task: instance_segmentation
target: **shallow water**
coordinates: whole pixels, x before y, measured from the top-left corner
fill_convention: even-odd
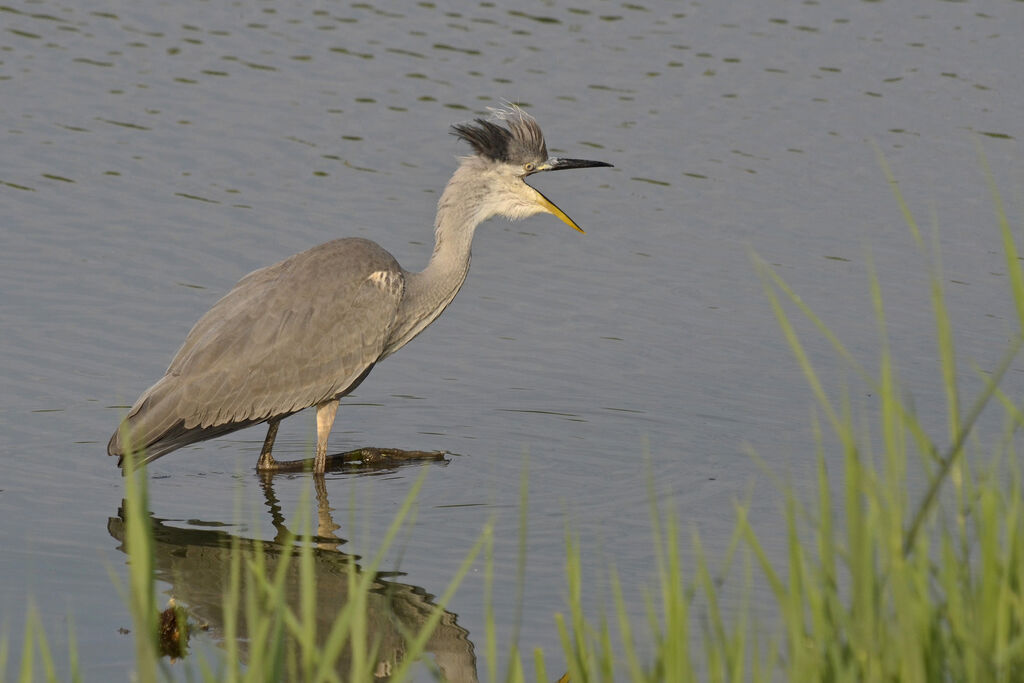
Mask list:
[[[426,2],[383,12],[367,4],[300,3],[219,6],[185,3],[19,2],[0,8],[0,293],[0,460],[0,620],[18,653],[25,608],[33,603],[60,654],[70,616],[87,679],[124,678],[133,658],[128,616],[108,573],[125,576],[124,558],[107,526],[121,502],[122,482],[104,446],[125,407],[158,376],[194,321],[243,274],[331,237],[371,236],[413,269],[429,256],[434,204],[463,146],[445,131],[506,99],[521,102],[539,119],[553,154],[606,160],[616,167],[540,177],[536,185],[588,231],[581,237],[550,216],[513,224],[495,220],[478,230],[469,281],[445,315],[417,340],[380,366],[342,406],[332,437],[333,451],[365,445],[449,451],[447,466],[429,465],[415,528],[389,560],[401,583],[438,596],[489,518],[497,524],[495,606],[501,639],[514,623],[520,473],[527,462],[530,486],[528,563],[522,609],[522,651],[545,648],[551,672],[562,666],[552,612],[564,609],[564,534],[567,523],[580,535],[592,609],[606,600],[609,563],[626,577],[634,617],[644,619],[641,587],[653,579],[647,467],[661,500],[715,552],[727,544],[736,500],[749,499],[767,548],[781,557],[784,530],[773,488],[746,450],[803,488],[812,470],[811,397],[767,304],[749,252],[769,261],[867,366],[874,366],[878,338],[868,292],[868,250],[885,293],[891,342],[902,381],[936,440],[943,441],[945,412],[930,310],[926,262],[903,222],[870,143],[882,149],[925,230],[935,216],[966,399],[980,386],[969,361],[991,370],[1015,330],[998,229],[976,150],[983,150],[1020,226],[1022,78],[1018,51],[1024,18],[1018,3],[678,3],[667,1],[576,6],[546,1],[518,8],[486,1],[461,10]],[[151,467],[151,513],[172,528],[234,527],[237,503],[264,516],[238,536],[273,538],[276,530],[253,467],[264,434],[260,427],[175,453]],[[326,489],[346,552],[369,556],[422,466],[372,475],[330,474]],[[836,392],[849,385],[855,406],[871,412],[871,397],[807,324],[800,324],[809,353]],[[448,608],[471,642],[483,642],[483,565],[479,565]],[[313,440],[312,417],[303,413],[283,423],[277,454],[301,458]],[[283,516],[294,519],[311,479],[297,475],[274,480]],[[1006,389],[1021,390],[1016,367]]]

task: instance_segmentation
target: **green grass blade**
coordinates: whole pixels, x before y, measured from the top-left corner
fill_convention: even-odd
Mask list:
[[[977,398],[965,417],[962,427],[954,442],[941,460],[938,472],[934,475],[924,496],[917,508],[906,533],[903,549],[906,556],[910,553],[925,517],[930,511],[935,502],[936,497],[952,467],[963,452],[964,444],[978,418],[993,396],[1024,342],[1024,337],[1018,336],[1004,354],[1002,360],[986,383],[984,390]]]

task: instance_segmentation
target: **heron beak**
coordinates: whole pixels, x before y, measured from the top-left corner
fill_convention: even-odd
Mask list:
[[[595,167],[613,167],[613,165],[606,162],[577,159],[570,159],[552,158],[537,168],[540,171],[548,171]]]
[[[539,198],[538,202],[543,209],[559,218],[568,225],[581,233],[586,232],[581,228],[566,214],[545,196],[534,188]]]
[[[575,159],[552,158],[537,167],[536,172],[596,167],[614,167],[610,163],[598,161]],[[540,199],[539,203],[545,210],[554,215],[571,227],[585,235],[585,231],[581,228],[565,213],[545,196],[534,188]]]

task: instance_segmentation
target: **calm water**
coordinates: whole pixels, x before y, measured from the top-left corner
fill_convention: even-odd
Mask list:
[[[382,365],[342,406],[330,445],[338,451],[363,445],[449,451],[448,465],[428,465],[415,528],[386,561],[398,593],[439,595],[489,517],[497,524],[495,607],[503,640],[515,622],[519,474],[529,467],[529,553],[522,613],[522,650],[546,649],[551,672],[562,667],[553,615],[564,606],[564,534],[567,523],[580,537],[593,614],[608,599],[607,567],[626,577],[634,616],[643,620],[642,588],[653,580],[646,463],[654,473],[658,495],[714,554],[727,544],[736,500],[750,498],[767,547],[780,558],[783,529],[773,488],[746,453],[748,447],[803,489],[813,457],[809,393],[772,316],[749,258],[752,249],[769,261],[869,367],[878,348],[865,273],[869,248],[885,293],[892,345],[906,389],[937,439],[945,432],[925,264],[902,220],[869,142],[884,151],[921,223],[936,220],[966,397],[979,386],[970,362],[986,370],[996,363],[1014,328],[997,227],[976,151],[984,150],[1019,225],[1024,159],[1019,148],[1024,81],[1019,59],[1024,7],[1020,2],[525,3],[409,4],[385,11],[363,3],[324,3],[16,2],[0,7],[0,462],[0,620],[17,654],[27,605],[37,608],[63,668],[69,618],[88,680],[125,679],[133,663],[130,619],[109,574],[126,575],[116,527],[123,483],[104,447],[125,406],[158,377],[194,320],[244,273],[331,238],[353,234],[375,238],[410,268],[423,267],[430,250],[434,204],[463,147],[445,131],[505,99],[521,102],[539,119],[554,154],[607,160],[617,168],[554,174],[537,185],[589,232],[581,237],[549,215],[517,224],[495,221],[478,230],[471,277],[447,313],[420,338]],[[219,562],[214,551],[186,569],[172,560],[236,537],[268,539],[296,520],[311,478],[279,476],[269,492],[252,472],[264,432],[257,428],[175,453],[151,467],[151,511],[168,555],[160,590],[209,611],[204,575]],[[369,557],[422,466],[374,475],[331,474],[325,482],[341,552]],[[449,606],[453,647],[434,651],[464,672],[483,671],[483,565],[479,565]],[[871,394],[835,365],[828,345],[803,324],[809,353],[838,392],[845,381],[860,408],[871,413]],[[276,449],[281,457],[302,457],[314,438],[310,414],[286,420]],[[215,649],[217,624],[195,647]],[[339,566],[329,558],[320,567],[327,583]],[[254,523],[236,525],[238,500]],[[1020,372],[1012,372],[1006,389],[1022,390]]]

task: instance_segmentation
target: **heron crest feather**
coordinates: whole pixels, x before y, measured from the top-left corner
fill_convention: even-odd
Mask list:
[[[534,118],[517,106],[511,104],[508,108],[490,109],[493,118],[504,125],[479,117],[470,123],[455,124],[451,128],[452,134],[470,144],[476,154],[496,162],[516,164],[535,163],[545,161],[548,157],[544,135]]]

